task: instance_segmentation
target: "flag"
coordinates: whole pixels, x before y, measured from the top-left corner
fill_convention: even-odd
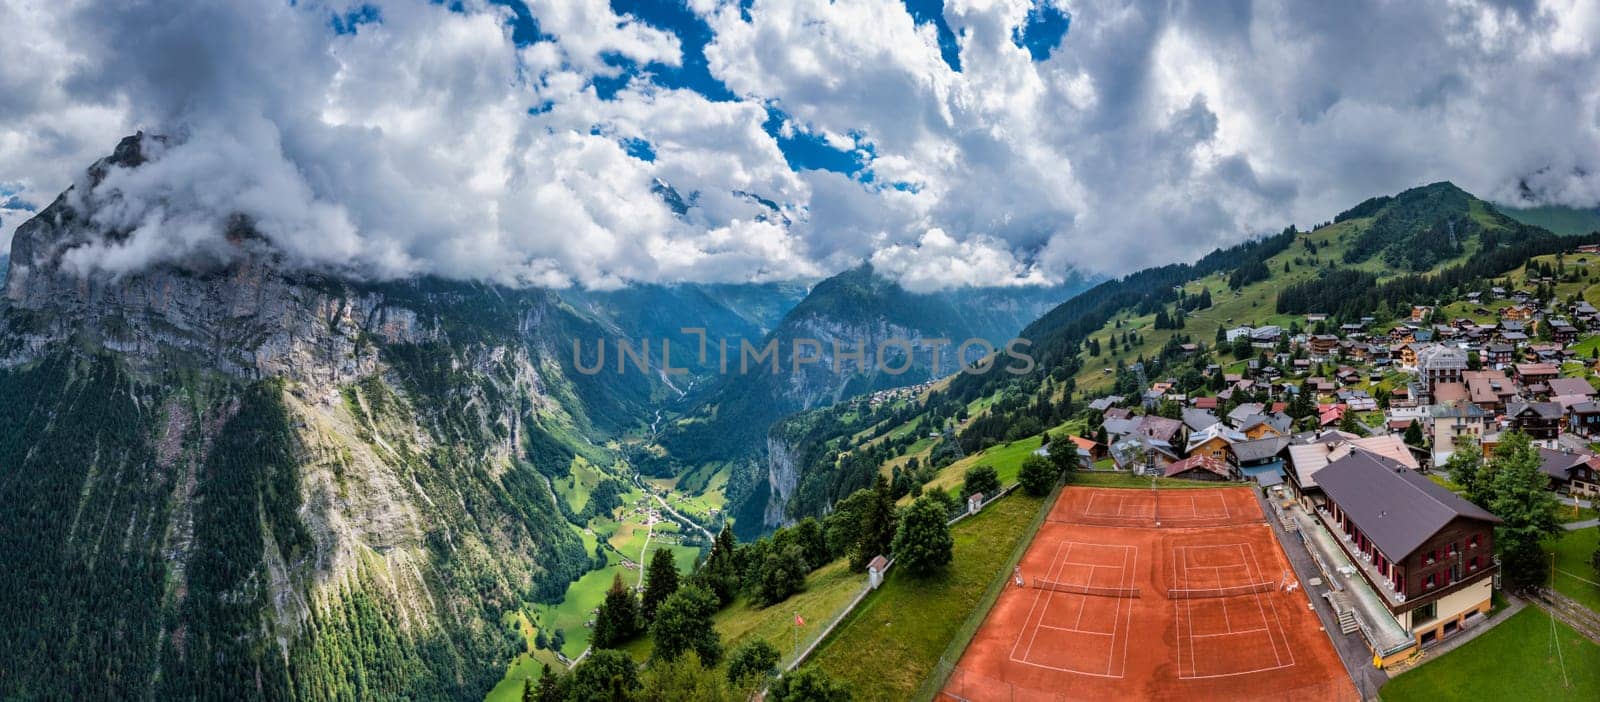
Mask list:
[[[795,617],[795,627],[805,627],[805,621],[798,613]]]

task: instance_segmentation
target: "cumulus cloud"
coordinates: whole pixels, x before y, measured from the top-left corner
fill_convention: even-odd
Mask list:
[[[0,187],[42,207],[121,136],[137,129],[172,136],[157,158],[139,169],[116,171],[85,198],[105,229],[132,234],[73,253],[72,265],[121,273],[154,263],[226,257],[225,226],[240,214],[298,264],[380,278],[430,274],[522,285],[612,287],[634,282],[767,280],[822,275],[867,260],[914,288],[1052,283],[1071,270],[1109,274],[1184,258],[1292,223],[1313,224],[1366,197],[1444,178],[1499,202],[1593,205],[1600,201],[1600,14],[1586,1],[1401,3],[946,0],[942,16],[960,54],[950,61],[934,23],[913,17],[899,0],[692,0],[677,24],[618,11],[608,0],[324,1],[24,0],[0,4]],[[1070,28],[1054,51],[1031,51],[1016,40],[1041,2],[1070,15]],[[797,141],[839,153],[850,168],[814,169],[795,153]],[[0,211],[0,244],[24,217]]]

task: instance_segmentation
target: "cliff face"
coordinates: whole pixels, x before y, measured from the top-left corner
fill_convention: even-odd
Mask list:
[[[141,699],[482,698],[519,642],[498,620],[522,601],[551,599],[589,566],[589,555],[556,504],[545,476],[564,474],[575,453],[605,450],[553,437],[587,437],[599,421],[623,422],[651,388],[609,388],[571,374],[555,351],[583,324],[549,294],[428,281],[381,286],[287,271],[267,243],[241,222],[229,228],[228,255],[203,265],[159,268],[118,276],[68,266],[70,250],[115,233],[95,231],[82,198],[69,191],[16,232],[0,316],[0,514],[0,606],[36,612],[0,635],[0,697],[94,697],[112,680],[119,696]],[[107,167],[136,167],[144,159],[134,138],[75,187],[93,187]]]

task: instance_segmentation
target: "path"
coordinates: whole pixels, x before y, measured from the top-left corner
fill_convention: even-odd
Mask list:
[[[1329,588],[1326,584],[1318,586],[1312,585],[1313,580],[1321,581],[1323,576],[1301,540],[1286,533],[1278,511],[1260,491],[1252,489],[1271,528],[1305,591],[1356,688],[1364,700],[1377,700],[1380,687],[1388,680],[1386,674],[1372,666],[1372,653],[1360,631],[1347,634],[1341,633],[1337,615],[1326,598],[1320,594]]]
[[[653,528],[656,520],[647,514],[645,518],[647,526],[647,536],[640,553],[638,562],[639,576],[636,587],[643,587],[645,576],[648,550],[653,534]]]
[[[1600,519],[1591,519],[1582,521],[1562,524],[1563,529],[1570,531],[1575,531],[1588,528],[1593,528],[1600,525]]]
[[[660,504],[662,508],[674,515],[680,522],[690,525],[704,534],[708,540],[708,543],[715,540],[715,536],[708,530],[697,522],[685,516],[674,509],[662,498],[642,482],[638,475],[634,473],[633,478],[639,489],[652,497]]]
[[[1567,625],[1596,643],[1600,645],[1600,615],[1560,592],[1542,587],[1532,589],[1532,601],[1551,616]]]

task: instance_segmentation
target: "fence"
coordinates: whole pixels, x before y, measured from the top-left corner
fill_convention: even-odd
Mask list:
[[[790,660],[781,666],[784,671],[792,671],[803,663],[838,626],[872,591],[870,582],[864,584],[859,592],[846,604],[833,614],[825,625],[819,628],[805,640],[805,644],[792,654]],[[1010,494],[1020,486],[1015,482],[979,505],[979,512]],[[964,511],[949,519],[947,523],[952,526],[973,514],[970,510]],[[892,557],[885,568],[884,575],[893,567],[895,561]]]
[[[931,700],[943,689],[948,678],[956,669],[955,665],[1002,592],[1010,583],[1015,569],[1032,542],[1031,538],[1025,537],[1019,541],[1005,566],[995,576],[966,619],[956,631],[934,669],[913,694],[912,699],[922,701]],[[1038,512],[1023,534],[1035,534],[1049,514],[1062,488],[1058,485],[1042,502]]]

